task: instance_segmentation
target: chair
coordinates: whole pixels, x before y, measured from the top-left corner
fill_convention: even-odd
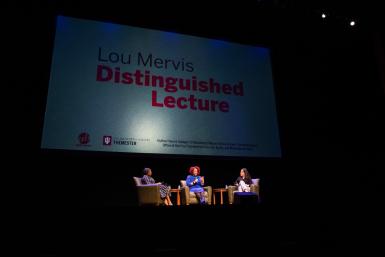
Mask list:
[[[160,193],[160,185],[150,185],[142,184],[141,179],[142,178],[137,177],[133,177],[136,187],[137,191],[138,203],[140,206],[145,205],[154,205],[158,206],[164,204],[164,202],[161,198]]]
[[[250,192],[252,192],[256,193],[258,197],[258,201],[260,201],[260,189],[259,180],[257,177],[256,179],[252,179],[253,184],[250,185]],[[238,187],[236,186],[229,186],[228,189],[228,196],[229,204],[233,204],[234,202],[234,192],[238,192]]]
[[[181,200],[182,204],[187,205],[194,204],[198,204],[201,202],[197,198],[195,194],[196,193],[190,192],[190,191],[189,187],[186,185],[186,181],[184,180],[182,180],[180,181],[181,185]],[[212,193],[212,187],[210,186],[207,186],[203,187],[205,192],[204,193],[205,199],[208,204],[211,205]]]

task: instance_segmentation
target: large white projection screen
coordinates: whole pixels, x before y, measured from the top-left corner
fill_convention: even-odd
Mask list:
[[[162,154],[259,157],[280,157],[281,153],[271,68],[269,49],[173,33],[81,19],[58,16],[42,141],[42,148],[53,149]]]

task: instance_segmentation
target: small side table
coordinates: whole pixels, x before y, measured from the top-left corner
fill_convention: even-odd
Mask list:
[[[228,191],[227,190],[226,188],[216,188],[218,189],[213,189],[213,204],[216,205],[216,197],[215,193],[218,193],[219,191],[220,195],[220,204],[223,205],[223,193]]]
[[[177,189],[172,189],[171,188],[170,193],[176,192],[177,194],[177,204],[179,207],[180,203],[180,195],[181,189],[175,188]]]

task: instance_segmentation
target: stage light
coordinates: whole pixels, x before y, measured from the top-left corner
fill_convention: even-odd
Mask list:
[[[350,23],[350,27],[351,25],[352,27],[355,26],[355,21],[353,19]]]
[[[322,13],[321,17],[324,19],[327,17],[325,13]]]

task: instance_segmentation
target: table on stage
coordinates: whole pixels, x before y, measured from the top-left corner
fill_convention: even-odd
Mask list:
[[[216,205],[216,194],[214,193],[220,193],[220,204],[223,205],[223,193],[228,191],[227,190],[226,188],[215,188],[217,189],[213,189],[213,204]]]
[[[181,189],[177,188],[175,189],[170,189],[170,193],[176,192],[177,194],[177,204],[179,207],[180,203],[180,195]]]

